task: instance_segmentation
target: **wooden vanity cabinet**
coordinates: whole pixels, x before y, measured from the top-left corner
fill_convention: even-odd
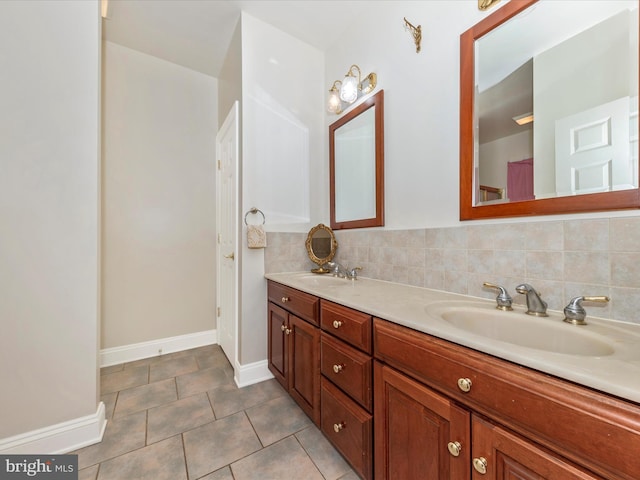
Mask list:
[[[373,339],[376,362],[374,380],[376,479],[393,478],[478,479],[593,480],[637,480],[640,476],[640,406],[571,383],[383,320],[374,319]],[[425,454],[430,456],[429,467],[438,469],[434,476],[424,475],[423,467],[415,467],[413,463],[422,461]],[[460,443],[458,458],[450,458],[449,442]],[[467,463],[468,470],[453,474],[459,459]],[[464,420],[458,409],[467,410],[470,420]]]
[[[320,323],[322,328],[321,343],[321,403],[322,407],[321,424],[322,432],[351,465],[358,475],[367,480],[373,478],[372,437],[373,422],[372,409],[373,383],[371,344],[372,316],[322,299],[320,305]]]
[[[268,282],[268,367],[276,379],[313,421],[316,425],[320,427],[320,331],[318,327],[319,299],[311,295],[273,282]]]

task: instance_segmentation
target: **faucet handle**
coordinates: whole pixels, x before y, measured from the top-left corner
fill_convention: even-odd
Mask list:
[[[347,273],[347,277],[352,280],[357,280],[357,271],[362,270],[362,267],[355,267],[351,269],[348,269]]]
[[[494,289],[500,291],[496,299],[497,304],[496,308],[505,311],[513,310],[512,305],[512,297],[510,296],[505,288],[499,285],[492,284],[488,282],[484,282],[483,285],[485,287]]]
[[[574,297],[564,309],[565,316],[564,321],[575,325],[585,325],[588,323],[585,321],[586,315],[586,310],[582,307],[581,302],[583,301],[603,303],[609,302],[610,298],[606,296],[577,296],[579,297]]]

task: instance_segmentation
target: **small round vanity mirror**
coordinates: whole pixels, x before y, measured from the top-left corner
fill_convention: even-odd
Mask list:
[[[332,260],[335,255],[338,245],[332,229],[324,224],[318,224],[309,231],[306,242],[306,248],[310,260],[319,266],[310,271],[314,273],[327,273],[330,271],[323,266]]]

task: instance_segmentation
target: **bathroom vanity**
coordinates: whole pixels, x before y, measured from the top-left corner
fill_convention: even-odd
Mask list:
[[[362,478],[497,479],[614,479],[637,480],[640,476],[640,326],[590,318],[586,327],[563,324],[559,315],[530,320],[517,305],[514,312],[498,312],[491,301],[364,278],[354,281],[304,273],[266,274],[269,286],[269,367],[281,381],[291,394]],[[470,312],[484,322],[491,322],[495,311],[509,322],[522,322],[523,336],[532,337],[528,324],[543,330],[550,326],[549,348],[529,343],[531,339],[497,340],[492,333],[480,333],[445,318]],[[575,335],[577,350],[554,343],[553,338]],[[304,299],[302,310],[295,294]]]

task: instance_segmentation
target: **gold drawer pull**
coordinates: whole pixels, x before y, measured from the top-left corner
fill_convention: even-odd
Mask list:
[[[339,373],[345,368],[345,365],[343,364],[335,364],[334,363],[333,368],[334,373],[338,374]]]
[[[342,326],[342,322],[338,320],[334,320],[333,323],[333,327],[336,329],[340,328]]]
[[[283,296],[281,299],[282,303],[286,303],[290,301],[289,297]]]
[[[343,421],[339,423],[333,425],[334,432],[337,433],[338,433],[346,427],[345,421],[344,423]]]
[[[488,464],[486,459],[483,457],[478,457],[473,459],[473,466],[475,470],[479,473],[483,475],[487,473],[487,468]]]
[[[464,392],[469,392],[471,389],[472,383],[470,379],[468,378],[462,378],[458,379],[457,384],[460,390]]]
[[[461,444],[459,442],[455,441],[453,442],[449,442],[447,446],[449,452],[452,456],[457,457],[460,455],[462,448]]]

